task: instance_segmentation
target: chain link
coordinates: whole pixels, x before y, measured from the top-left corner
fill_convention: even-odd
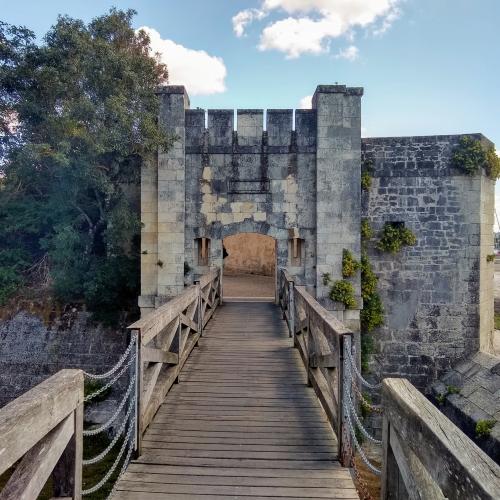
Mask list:
[[[130,425],[125,439],[115,461],[103,478],[96,484],[92,487],[88,489],[82,491],[82,495],[89,495],[96,492],[104,486],[110,478],[115,470],[122,457],[126,447],[129,445],[129,453],[127,453],[127,457],[124,463],[125,467],[124,469],[122,465],[122,471],[119,473],[122,474],[126,467],[127,459],[131,458],[130,457],[131,451],[133,447],[133,442],[131,442],[131,437],[135,424],[135,418],[130,420]],[[113,489],[112,492],[108,498],[110,498],[113,493]]]
[[[92,374],[84,371],[84,376],[90,379],[99,380],[105,379],[111,377],[123,364],[127,358],[135,344],[137,336],[133,334],[130,342],[126,350],[121,357],[115,366],[107,372],[100,374]]]
[[[361,383],[368,388],[375,390],[379,389],[382,387],[382,383],[374,384],[369,383],[362,375],[358,369],[357,365],[355,361],[352,356],[350,349],[346,349],[347,355],[351,366],[355,374]]]
[[[85,459],[82,461],[83,465],[91,465],[97,463],[105,458],[105,457],[114,446],[124,431],[129,418],[132,411],[135,407],[135,398],[133,398],[130,404],[126,415],[119,429],[111,442],[106,449],[101,452],[101,453],[90,459]]]
[[[135,359],[135,352],[134,352],[127,363],[122,368],[115,377],[93,393],[88,395],[84,398],[84,402],[87,402],[105,391],[113,385],[125,372],[130,366]]]
[[[83,433],[84,436],[93,436],[98,434],[109,428],[118,416],[124,407],[127,400],[130,395],[133,388],[135,388],[136,375],[134,374],[130,382],[126,392],[121,401],[116,411],[107,422],[96,428],[88,430],[84,430]]]
[[[377,476],[381,475],[381,470],[377,469],[374,465],[372,465],[361,446],[356,437],[354,428],[350,417],[350,413],[346,412],[345,414],[348,424],[351,436],[355,445],[355,446],[359,453],[361,458],[367,467]]]
[[[369,440],[378,445],[382,445],[382,441],[377,439],[370,435],[363,425],[357,413],[352,401],[351,396],[347,390],[346,396],[348,407],[351,412],[352,416],[353,416],[358,427],[364,436]]]
[[[365,397],[354,383],[352,385],[353,390],[361,401],[363,405],[369,408],[370,410],[375,412],[381,414],[384,412],[383,407],[369,403],[365,398]]]
[[[116,491],[116,487],[119,481],[125,472],[128,466],[134,448],[133,445],[133,440],[131,443],[129,440],[129,445],[127,453],[121,469],[116,480],[110,493],[107,500],[109,500],[115,495]],[[135,421],[134,419],[133,424]]]

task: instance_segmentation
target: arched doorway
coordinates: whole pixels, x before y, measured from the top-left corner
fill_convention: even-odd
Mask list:
[[[274,301],[276,285],[276,240],[270,236],[254,233],[237,233],[223,239],[223,278],[224,300]]]

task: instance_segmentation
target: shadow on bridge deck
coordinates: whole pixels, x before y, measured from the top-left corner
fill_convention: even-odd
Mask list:
[[[117,486],[116,498],[125,499],[184,499],[247,498],[354,499],[358,498],[350,473],[337,462],[337,440],[312,389],[306,386],[306,374],[298,352],[294,349],[278,307],[270,303],[242,303],[232,302],[221,307],[206,329],[197,349],[193,351],[180,376],[180,383],[171,389],[146,433],[143,440],[144,454],[130,464]]]

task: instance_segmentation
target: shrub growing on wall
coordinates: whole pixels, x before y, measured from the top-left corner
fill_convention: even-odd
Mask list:
[[[333,283],[330,292],[330,298],[334,301],[343,303],[347,309],[354,309],[357,305],[355,298],[353,285],[348,281],[344,280],[340,280]]]
[[[460,139],[459,144],[455,150],[452,157],[452,163],[455,167],[460,169],[471,175],[476,175],[483,167],[488,176],[495,180],[500,176],[500,159],[496,154],[495,150],[491,147],[486,150],[480,141],[469,136],[465,136]]]
[[[360,264],[354,257],[350,251],[346,249],[343,250],[342,269],[342,274],[344,278],[353,277],[357,272],[360,266]]]
[[[400,251],[403,246],[410,246],[416,244],[416,237],[411,230],[405,227],[401,224],[396,224],[388,222],[384,224],[384,225],[380,239],[377,245],[377,248],[382,251],[392,253],[396,253]]]

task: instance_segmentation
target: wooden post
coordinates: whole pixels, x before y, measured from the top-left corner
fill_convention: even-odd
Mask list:
[[[389,441],[389,422],[386,415],[383,416],[382,433],[382,464],[381,487],[381,500],[385,500],[388,499],[388,463]]]
[[[294,293],[294,281],[289,281],[288,284],[288,291],[289,299],[288,303],[289,315],[289,336],[294,339],[295,337],[295,316]]]
[[[202,336],[203,330],[202,303],[202,296],[201,289],[200,280],[195,280],[194,283],[196,285],[197,289],[198,299],[197,314],[197,318],[198,332],[200,336]],[[198,342],[197,341],[196,346],[198,346]]]
[[[352,440],[348,424],[345,417],[345,412],[349,411],[344,405],[344,394],[348,389],[347,385],[346,373],[344,369],[345,356],[344,355],[344,349],[350,349],[352,338],[347,335],[341,335],[339,338],[339,350],[337,360],[337,372],[338,409],[338,420],[337,433],[339,444],[339,454],[342,466],[350,467],[353,453],[352,446]]]
[[[74,431],[72,436],[52,472],[54,497],[70,497],[76,500],[81,500],[82,482],[82,466],[83,444],[83,401],[75,409],[73,413]]]
[[[219,305],[222,305],[223,303],[223,272],[222,268],[218,268],[217,273],[218,271],[219,283]]]
[[[142,408],[142,399],[144,378],[142,358],[142,336],[140,330],[132,330],[132,334],[136,333],[136,413],[136,455],[138,458],[142,453],[142,446],[143,418],[146,408]]]
[[[310,307],[308,303],[305,308],[307,319],[307,342],[305,343],[306,349],[305,357],[307,361],[306,371],[307,373],[307,384],[310,388],[312,386],[310,362],[311,360],[311,343],[313,342],[313,338],[311,332],[311,316]]]

